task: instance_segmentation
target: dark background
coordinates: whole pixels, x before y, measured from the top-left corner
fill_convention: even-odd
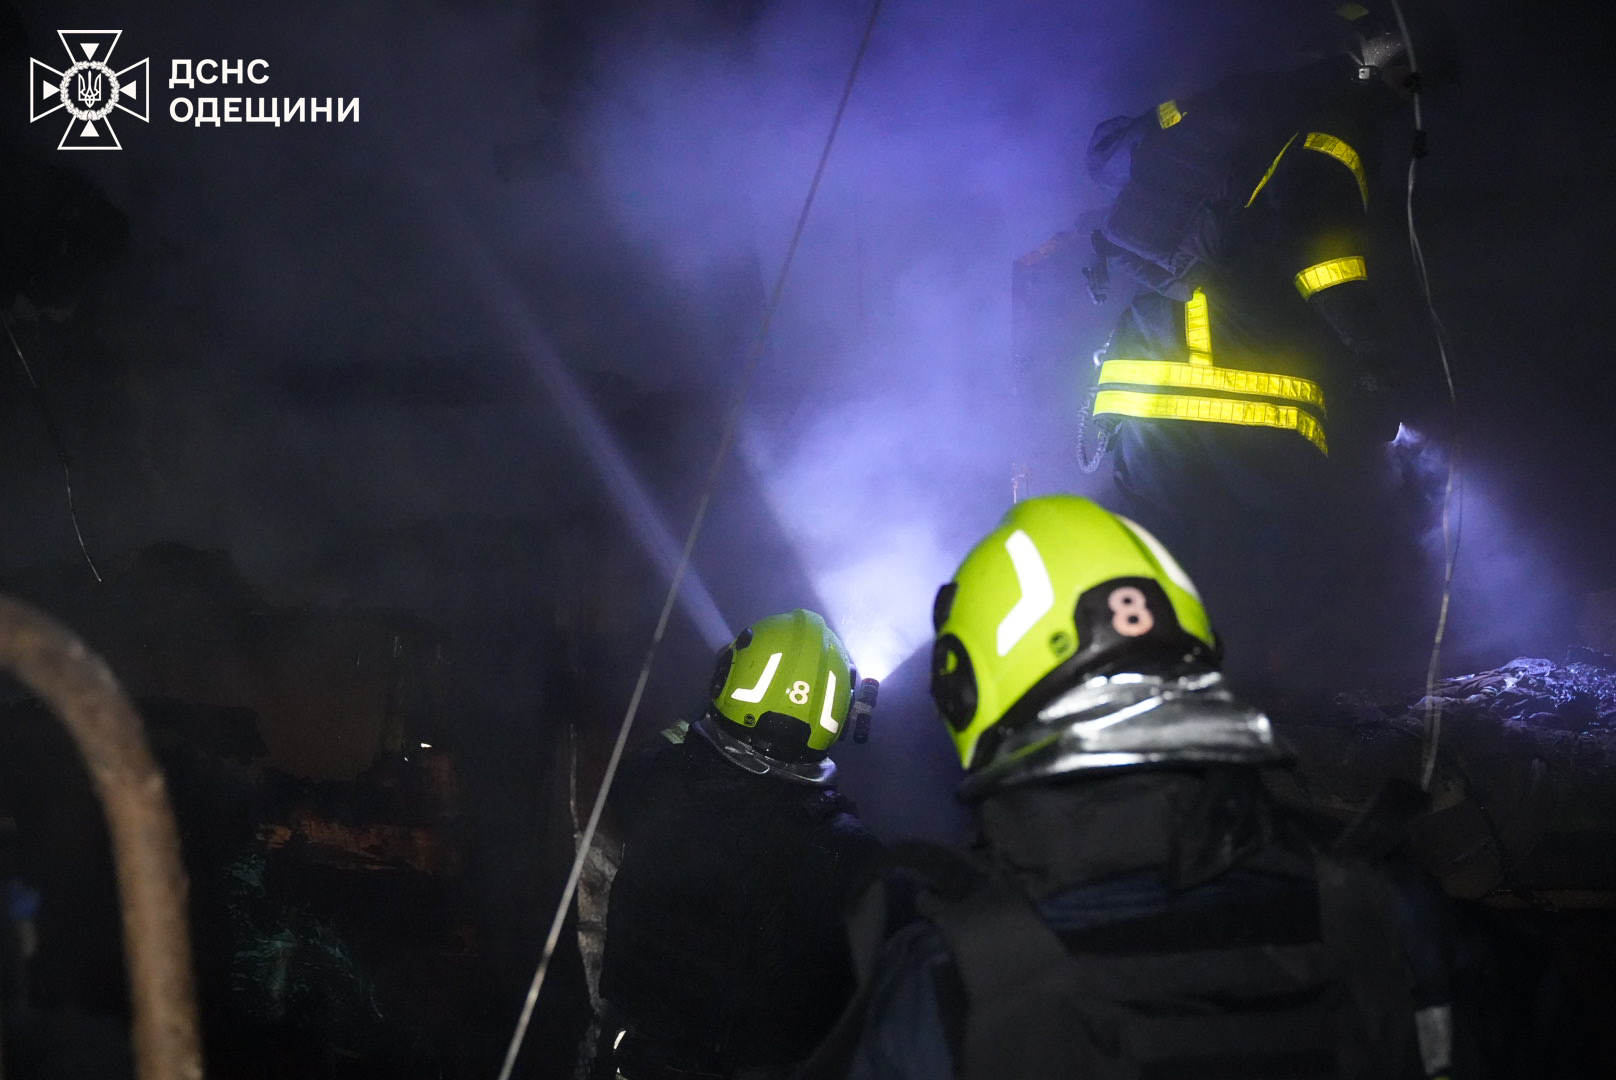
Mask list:
[[[475,989],[421,1010],[456,1015],[479,1068],[514,1016],[570,852],[570,776],[588,797],[632,685],[869,9],[839,0],[370,3],[16,3],[4,13],[4,72],[15,106],[0,110],[7,318],[42,392],[0,342],[0,578],[68,619],[114,659],[157,653],[198,659],[131,677],[143,692],[252,712],[271,765],[298,783],[377,783],[372,752],[427,743],[453,756],[462,871],[446,904],[478,930]],[[867,673],[886,677],[926,639],[931,592],[1008,502],[1010,462],[1026,449],[1009,374],[1009,266],[1101,200],[1080,166],[1094,124],[1203,87],[1230,69],[1285,64],[1300,37],[1303,4],[1160,1],[1119,5],[888,0],[816,202],[642,713],[641,738],[700,703],[711,649],[752,618],[799,604],[825,611]],[[1587,643],[1588,597],[1616,587],[1608,540],[1616,520],[1616,372],[1610,334],[1611,41],[1599,5],[1450,2],[1464,79],[1427,103],[1431,153],[1421,164],[1417,211],[1438,305],[1452,338],[1465,468],[1463,545],[1444,671],[1454,675]],[[336,674],[310,675],[309,701],[263,690],[275,678],[208,676],[209,624],[269,610],[375,624],[414,643],[432,685],[392,734],[337,739]],[[952,834],[952,767],[911,663],[890,681],[874,742],[841,751],[850,789],[882,831]],[[28,56],[61,67],[57,28],[122,27],[114,68],[151,57],[151,122],[114,113],[121,152],[59,153],[62,113],[29,125],[21,96]],[[167,112],[175,95],[360,98],[358,124],[181,126]],[[576,1035],[576,960],[541,1020],[532,1075],[557,1075]],[[168,88],[172,58],[268,60],[265,86]],[[1107,491],[1074,468],[1064,442],[1042,447],[1033,490]],[[1087,355],[1051,377],[1053,410],[1069,417],[1080,398]],[[68,514],[58,442],[70,458],[80,527],[106,583],[90,575]],[[1399,251],[1400,169],[1382,187],[1387,250]],[[365,954],[364,896],[343,916],[362,956],[386,952],[382,929]],[[342,634],[298,630],[300,646],[326,663]],[[293,648],[274,636],[239,644],[245,658]],[[1420,596],[1407,619],[1430,626],[1435,614]]]

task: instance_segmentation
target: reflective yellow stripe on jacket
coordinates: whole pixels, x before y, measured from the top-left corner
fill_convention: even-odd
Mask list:
[[[1360,158],[1356,151],[1342,139],[1320,132],[1310,132],[1304,141],[1305,148],[1326,154],[1346,166],[1352,173],[1359,189],[1363,206],[1367,209],[1369,198],[1367,177]]]
[[[1365,261],[1361,256],[1350,256],[1326,261],[1304,269],[1295,276],[1294,282],[1301,296],[1305,299],[1320,291],[1352,281],[1366,280],[1368,276]]]
[[[1161,418],[1255,426],[1264,426],[1296,431],[1327,455],[1328,450],[1322,425],[1313,415],[1297,407],[1227,398],[1215,398],[1115,390],[1103,390],[1096,396],[1094,412],[1096,416],[1105,414],[1147,418]]]
[[[1179,388],[1278,399],[1310,405],[1322,410],[1325,406],[1322,391],[1316,383],[1299,377],[1204,365],[1150,360],[1121,359],[1109,361],[1102,366],[1100,384],[1122,384],[1142,386]]]
[[[1209,306],[1203,288],[1197,287],[1185,305],[1185,337],[1191,363],[1199,365],[1212,365]]]
[[[1324,154],[1338,161],[1351,171],[1360,193],[1362,204],[1366,210],[1369,199],[1367,176],[1360,157],[1351,145],[1339,138],[1322,132],[1309,132],[1303,142],[1305,148]],[[1254,188],[1245,205],[1250,207],[1274,174],[1286,153],[1300,133],[1290,138],[1281,148],[1262,177]]]
[[[1325,413],[1325,397],[1316,382],[1295,376],[1217,366],[1212,359],[1209,304],[1203,290],[1198,288],[1185,306],[1185,336],[1189,362],[1124,358],[1107,361],[1100,370],[1093,414],[1270,427],[1296,431],[1327,455],[1328,449],[1320,417]]]

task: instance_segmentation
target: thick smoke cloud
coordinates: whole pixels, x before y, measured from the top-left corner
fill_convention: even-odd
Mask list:
[[[1264,36],[1234,32],[1227,18],[1171,2],[1132,6],[1125,12],[1051,3],[1018,5],[1014,12],[964,3],[896,4],[884,8],[801,242],[749,409],[743,451],[822,596],[867,669],[884,674],[927,636],[930,594],[1008,502],[1019,415],[1010,397],[1010,264],[1099,201],[1080,167],[1082,145],[1096,122],[1211,78],[1222,66],[1255,60]],[[716,268],[754,262],[765,286],[778,272],[869,8],[861,4],[773,5],[744,48],[734,40],[637,40],[617,43],[600,68],[605,94],[591,112],[591,138],[614,211],[624,230],[651,248],[670,277],[696,295]],[[732,393],[741,358],[715,355],[705,376]],[[1042,478],[1045,491],[1076,488],[1077,469]]]
[[[331,560],[356,544],[396,550],[397,532],[429,517],[495,518],[601,481],[525,363],[526,341],[489,305],[489,272],[532,301],[531,320],[576,375],[613,374],[636,391],[681,394],[699,410],[676,476],[646,483],[677,541],[727,396],[735,391],[751,331],[714,325],[712,310],[749,289],[755,307],[778,271],[868,7],[800,1],[768,4],[749,31],[715,5],[614,5],[595,11],[497,4],[283,5],[273,14],[179,2],[139,15],[101,4],[25,5],[32,52],[48,56],[56,25],[123,25],[130,57],[218,56],[268,57],[274,93],[362,96],[359,127],[180,129],[164,116],[128,132],[125,152],[78,162],[131,214],[139,266],[115,290],[117,347],[140,370],[132,431],[68,430],[84,461],[81,493],[91,539],[114,549],[174,535],[235,552],[255,578],[310,599],[438,605],[452,584],[406,556],[388,560]],[[1226,71],[1285,62],[1296,4],[1203,5],[1171,0],[1113,7],[1030,1],[1009,7],[888,0],[809,221],[751,397],[738,449],[764,491],[740,494],[776,519],[828,607],[876,669],[923,637],[930,592],[1007,501],[1017,419],[1009,404],[1009,263],[1099,202],[1076,161],[1095,122],[1208,84]],[[1558,129],[1494,60],[1510,46],[1482,20],[1465,24],[1470,100],[1432,110],[1434,154],[1427,164],[1427,246],[1471,384],[1501,385],[1509,352],[1576,356],[1588,341],[1545,338],[1544,304],[1497,283],[1496,269],[1535,250],[1582,251],[1597,233],[1545,204],[1526,219],[1477,187],[1477,177],[1525,190],[1553,174],[1555,146],[1592,147],[1566,122]],[[1553,584],[1552,616],[1464,619],[1455,634],[1485,623],[1475,652],[1530,650],[1533,634],[1554,629],[1577,586]],[[332,408],[332,374],[365,384],[379,369],[391,380],[388,409]],[[1569,261],[1554,264],[1555,312],[1573,312],[1596,280]],[[1476,164],[1466,147],[1494,146],[1502,129],[1527,133],[1533,151]],[[1499,498],[1525,521],[1528,549],[1545,528],[1516,478]],[[709,565],[706,577],[773,579],[777,565]],[[1528,444],[1517,478],[1584,453],[1538,450]],[[752,615],[739,579],[721,611],[732,623]],[[1034,477],[1036,490],[1086,487],[1074,471]],[[633,262],[640,287],[601,284]],[[1469,398],[1475,410],[1503,408],[1495,395]],[[1550,551],[1577,546],[1557,527]]]

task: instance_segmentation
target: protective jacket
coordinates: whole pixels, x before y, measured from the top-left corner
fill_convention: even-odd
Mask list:
[[[711,742],[695,737],[665,745],[628,763],[614,797],[624,850],[609,900],[602,994],[631,1038],[655,1056],[695,1064],[693,1074],[727,1076],[742,1069],[800,1061],[829,1028],[852,990],[852,976],[842,929],[845,894],[879,855],[879,845],[857,819],[854,805],[831,784],[810,785],[790,778],[754,775],[727,761]]]
[[[889,940],[855,1005],[801,1077],[903,1078],[1158,1077],[1410,1078],[1533,1075],[1507,1036],[1509,1014],[1476,1007],[1498,997],[1499,974],[1433,885],[1419,876],[1346,854],[1320,860],[1290,836],[1249,768],[1224,768],[1201,773],[1149,772],[1008,789],[984,801],[976,881],[947,900],[922,891],[919,908],[924,917]]]
[[[1371,189],[1370,124],[1385,87],[1355,84],[1351,73],[1332,60],[1293,72],[1237,76],[1194,98],[1163,103],[1144,116],[1112,120],[1098,128],[1090,148],[1090,172],[1117,196],[1094,242],[1113,268],[1141,286],[1100,367],[1094,415],[1107,425],[1140,420],[1250,426],[1287,431],[1328,454],[1329,404],[1364,375],[1384,374],[1386,346],[1369,291],[1366,225]]]

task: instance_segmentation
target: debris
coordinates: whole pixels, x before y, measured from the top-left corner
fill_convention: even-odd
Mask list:
[[[1616,662],[1597,649],[1572,649],[1564,662],[1521,656],[1495,669],[1447,679],[1434,688],[1445,718],[1445,732],[1427,807],[1409,826],[1411,849],[1452,894],[1470,898],[1547,895],[1616,899]],[[1388,778],[1417,782],[1423,717],[1430,698],[1420,695],[1384,703],[1344,694],[1335,700],[1333,716],[1275,716],[1276,729],[1297,754],[1298,776],[1273,781],[1276,797],[1310,812],[1344,822],[1360,812]]]

